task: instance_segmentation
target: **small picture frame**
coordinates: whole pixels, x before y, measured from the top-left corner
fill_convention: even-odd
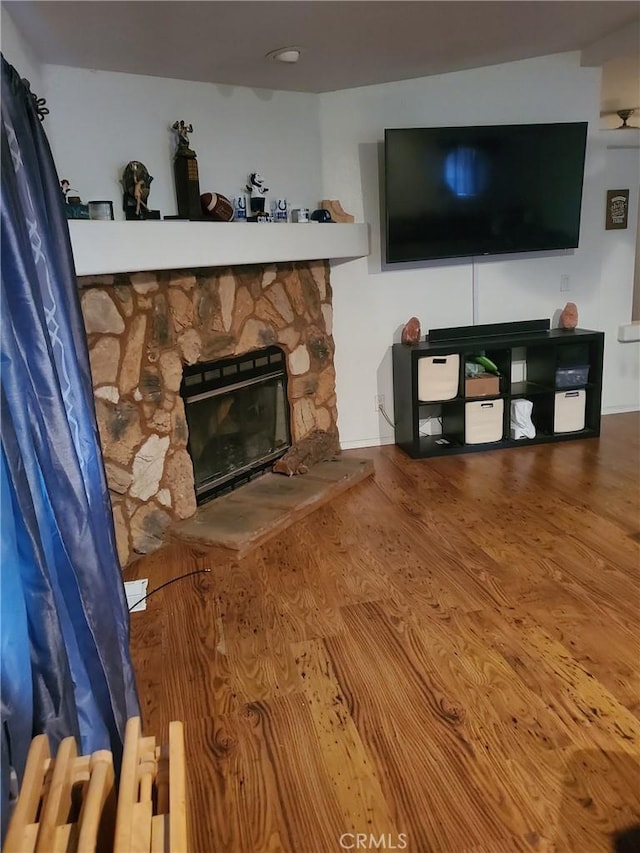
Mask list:
[[[113,202],[109,200],[93,200],[88,202],[89,218],[93,220],[114,220],[113,206]]]
[[[629,189],[619,189],[617,190],[608,190],[606,197],[606,209],[605,230],[610,230],[627,229],[628,223]]]

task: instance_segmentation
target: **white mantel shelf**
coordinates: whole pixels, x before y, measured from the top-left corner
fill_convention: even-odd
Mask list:
[[[313,260],[365,257],[370,253],[367,223],[234,223],[167,221],[148,221],[138,222],[116,221],[69,220],[69,228],[77,276],[143,271]]]

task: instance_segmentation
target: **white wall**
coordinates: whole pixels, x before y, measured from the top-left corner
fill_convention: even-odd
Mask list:
[[[358,220],[371,223],[372,253],[368,259],[334,263],[332,273],[339,418],[343,446],[354,447],[392,441],[392,429],[374,409],[374,395],[384,395],[388,414],[393,415],[391,343],[398,340],[402,325],[414,314],[421,318],[423,329],[469,324],[473,321],[472,282],[476,281],[478,323],[547,317],[552,318],[568,299],[578,304],[581,326],[606,331],[604,411],[639,409],[639,344],[619,344],[616,339],[617,326],[630,321],[638,179],[638,152],[613,151],[606,147],[606,132],[599,132],[600,70],[581,67],[578,54],[562,54],[492,67],[321,95],[274,92],[44,65],[45,92],[51,111],[46,126],[60,175],[68,178],[84,199],[111,198],[120,208],[119,178],[127,161],[140,158],[154,176],[149,202],[164,213],[176,213],[171,166],[174,142],[168,126],[180,117],[194,124],[192,144],[198,154],[201,190],[216,190],[230,196],[241,190],[248,172],[257,169],[265,174],[272,193],[313,208],[320,198],[337,198]],[[383,268],[380,249],[379,167],[384,127],[541,122],[584,121],[590,122],[580,248],[574,251],[490,259],[433,262]],[[605,189],[627,187],[632,191],[629,230],[604,232]],[[560,276],[570,276],[570,293],[560,293]]]
[[[119,182],[124,168],[131,159],[143,162],[153,177],[148,205],[166,215],[177,214],[172,165],[177,141],[169,126],[181,118],[194,127],[190,145],[197,152],[201,192],[219,192],[231,198],[243,191],[249,172],[260,171],[270,189],[269,199],[284,197],[295,204],[316,207],[321,193],[320,150],[317,96],[313,95],[235,87],[48,65],[44,67],[48,102],[51,112],[47,120],[47,130],[59,175],[69,180],[84,202],[93,199],[112,199],[116,218],[122,218],[122,189]]]
[[[42,73],[42,67],[28,43],[17,28],[5,6],[0,9],[1,33],[1,44],[2,52],[6,60],[15,67],[21,77],[29,80],[32,91],[40,97],[44,97],[44,91]]]
[[[605,200],[607,189],[630,189],[628,229],[604,231],[602,224],[604,217],[604,200],[601,206],[601,223],[599,253],[601,262],[600,273],[600,286],[602,317],[598,328],[605,328],[604,409],[607,413],[640,410],[640,342],[621,343],[616,338],[618,326],[630,322],[632,317],[633,287],[638,229],[638,218],[640,159],[640,147],[630,148],[608,147],[619,142],[620,136],[614,131],[600,131],[597,138],[598,158],[601,165],[600,180],[601,199]]]
[[[631,185],[631,198],[637,198],[638,168],[616,159],[615,181],[611,162],[598,138],[600,70],[580,67],[578,54],[565,54],[492,67],[321,95],[322,158],[326,197],[340,199],[345,209],[371,224],[373,252],[368,259],[335,265],[332,274],[340,435],[345,448],[393,441],[393,430],[375,410],[374,395],[384,395],[388,414],[393,417],[391,343],[398,341],[401,327],[412,314],[420,318],[424,333],[430,328],[471,324],[473,316],[472,283],[475,272],[477,291],[477,323],[526,319],[551,318],[570,299],[578,304],[581,327],[605,330],[607,343],[604,411],[638,407],[637,344],[618,344],[614,337],[618,325],[630,320],[632,279],[629,257],[634,232],[604,232],[604,188]],[[380,248],[379,162],[385,127],[551,122],[556,121],[588,121],[590,126],[584,192],[580,248],[574,251],[513,256],[509,258],[431,262],[384,269]],[[570,276],[570,293],[560,293],[560,276]]]

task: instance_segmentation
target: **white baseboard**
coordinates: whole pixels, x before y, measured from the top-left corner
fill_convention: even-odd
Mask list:
[[[340,443],[341,449],[345,450],[390,445],[395,443],[395,438],[390,435],[388,436],[377,436],[373,438],[348,441],[341,441]]]
[[[614,414],[628,413],[640,411],[640,405],[634,405],[608,406],[602,409],[602,415],[604,416]]]

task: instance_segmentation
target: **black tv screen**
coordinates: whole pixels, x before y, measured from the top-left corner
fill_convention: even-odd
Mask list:
[[[522,125],[393,129],[385,129],[385,181],[386,259],[390,263],[482,255],[568,249],[578,247],[587,126],[587,122]]]

